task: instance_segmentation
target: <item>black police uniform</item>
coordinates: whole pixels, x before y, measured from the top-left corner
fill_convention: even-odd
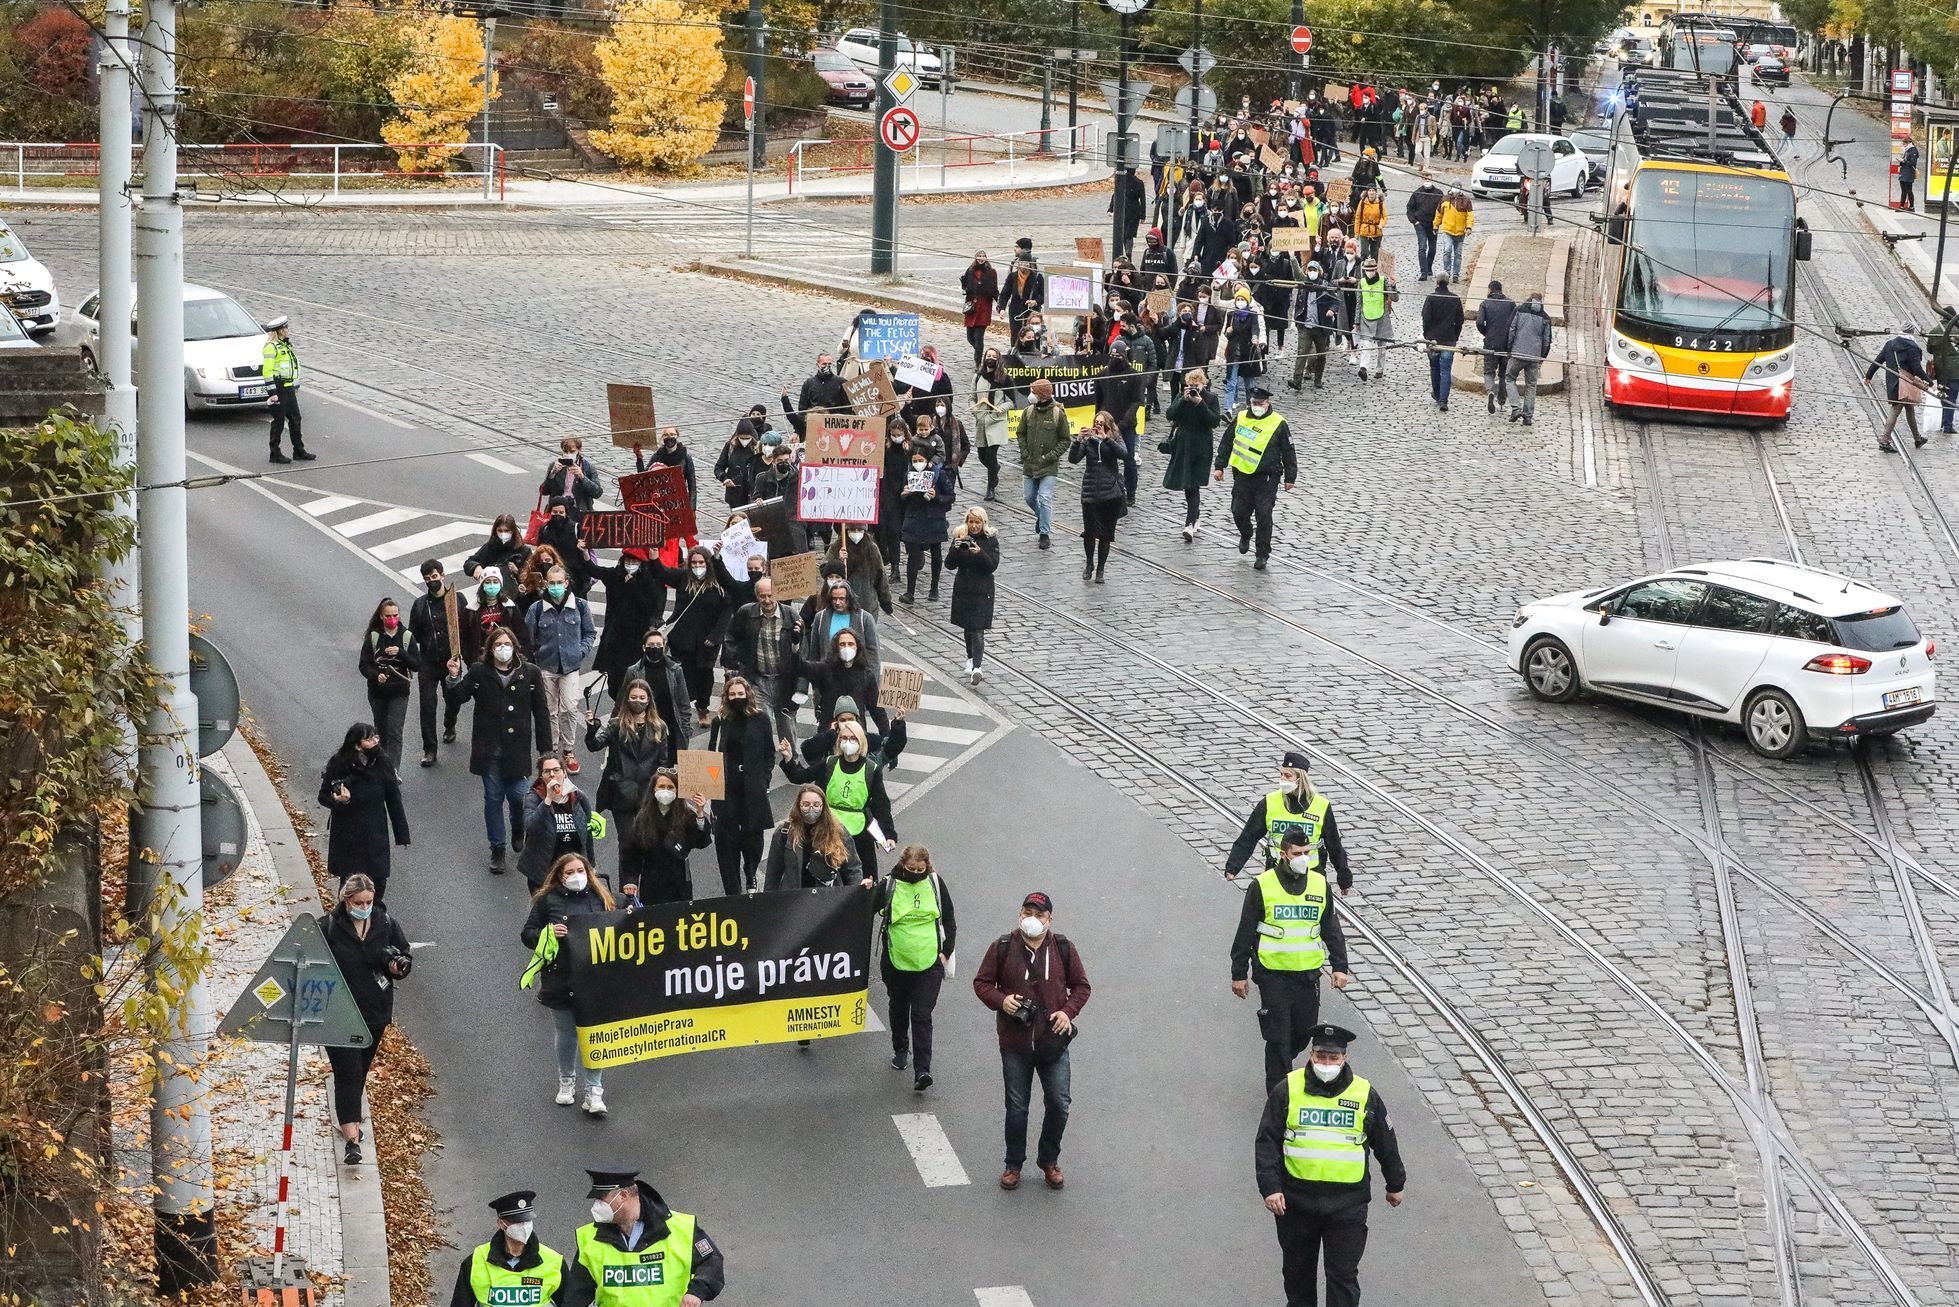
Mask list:
[[[520,1274],[538,1270],[545,1263],[545,1252],[534,1231],[519,1256],[511,1257],[503,1230],[499,1226],[489,1236],[491,1262],[503,1270]],[[523,1190],[491,1199],[488,1205],[499,1219],[512,1221],[535,1220],[535,1191]],[[472,1285],[472,1268],[475,1252],[474,1247],[462,1258],[449,1307],[480,1307],[481,1302]],[[554,1307],[560,1298],[543,1298],[544,1307]]]
[[[1288,422],[1283,417],[1262,453],[1257,469],[1250,474],[1232,469],[1231,514],[1240,534],[1240,552],[1247,552],[1256,536],[1256,560],[1261,566],[1271,553],[1274,509],[1281,481],[1291,485],[1298,480],[1297,460]],[[1229,466],[1233,451],[1236,416],[1221,434],[1214,460],[1214,470],[1223,471]],[[1252,399],[1270,402],[1271,392],[1261,385],[1249,388]]]
[[[1251,978],[1258,985],[1260,1030],[1265,1042],[1265,1083],[1268,1091],[1281,1083],[1319,1021],[1320,971],[1272,971],[1256,962],[1258,926],[1265,920],[1263,887],[1255,880],[1245,893],[1240,920],[1231,948],[1231,979],[1235,982]],[[1343,929],[1330,901],[1319,926],[1331,971],[1347,972],[1348,960]],[[1303,889],[1303,878],[1295,879],[1289,869],[1277,870],[1287,889]]]
[[[1270,1094],[1256,1134],[1255,1168],[1260,1197],[1278,1192],[1285,1197],[1286,1215],[1275,1216],[1288,1307],[1317,1307],[1316,1263],[1324,1257],[1327,1307],[1357,1307],[1360,1301],[1358,1270],[1366,1243],[1371,1181],[1366,1174],[1354,1185],[1298,1180],[1285,1169],[1283,1149],[1289,1093],[1283,1080]],[[1398,1194],[1406,1187],[1407,1177],[1385,1102],[1377,1088],[1372,1088],[1364,1115],[1365,1146],[1380,1164],[1386,1193]],[[1337,1079],[1323,1084],[1308,1069],[1305,1073],[1306,1092],[1313,1097],[1336,1098],[1353,1083],[1352,1067],[1344,1065]],[[1321,1025],[1312,1031],[1313,1045],[1343,1049],[1356,1036],[1337,1026]]]
[[[597,1170],[586,1168],[592,1184],[587,1197],[600,1197],[630,1185],[639,1195],[641,1229],[637,1239],[631,1239],[631,1231],[610,1223],[597,1223],[595,1238],[627,1253],[657,1248],[669,1234],[667,1219],[672,1211],[656,1190],[639,1178],[636,1169]],[[696,1217],[690,1280],[685,1290],[705,1302],[714,1300],[725,1288],[725,1267],[722,1253]],[[569,1253],[562,1307],[594,1307],[600,1291],[574,1249]]]

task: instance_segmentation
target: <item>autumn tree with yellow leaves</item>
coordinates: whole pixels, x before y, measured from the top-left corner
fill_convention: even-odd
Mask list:
[[[718,12],[683,0],[620,0],[612,31],[595,47],[602,74],[614,97],[611,127],[590,133],[592,144],[629,167],[684,169],[694,165],[715,143],[725,108],[719,90],[725,71]]]
[[[402,70],[387,85],[398,114],[382,126],[382,139],[397,147],[400,168],[413,172],[440,172],[460,152],[455,143],[468,138],[471,125],[484,108],[481,28],[469,18],[432,14],[409,21],[411,52]],[[498,92],[493,79],[490,95],[493,100]]]

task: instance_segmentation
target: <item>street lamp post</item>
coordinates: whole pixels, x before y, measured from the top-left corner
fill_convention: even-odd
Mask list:
[[[1114,173],[1112,202],[1113,224],[1112,257],[1126,253],[1125,240],[1135,221],[1129,213],[1129,168],[1135,162],[1129,153],[1130,131],[1135,116],[1130,113],[1130,63],[1133,19],[1148,7],[1151,0],[1102,0],[1119,19],[1118,60],[1118,91],[1117,95]]]

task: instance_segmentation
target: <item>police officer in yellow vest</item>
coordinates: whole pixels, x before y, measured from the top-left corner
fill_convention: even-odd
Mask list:
[[[1226,879],[1234,881],[1260,839],[1266,843],[1264,866],[1269,869],[1278,865],[1279,840],[1288,828],[1303,829],[1317,868],[1331,867],[1342,897],[1351,890],[1352,876],[1336,819],[1329,801],[1313,787],[1309,774],[1310,759],[1303,751],[1287,751],[1280,767],[1281,788],[1265,795],[1253,806],[1228,854],[1223,873]]]
[[[1248,407],[1236,413],[1230,439],[1219,442],[1214,463],[1214,480],[1222,480],[1227,465],[1234,473],[1230,511],[1239,531],[1239,553],[1251,551],[1256,518],[1256,543],[1255,570],[1265,570],[1271,550],[1273,512],[1281,479],[1286,490],[1293,490],[1299,470],[1287,420],[1272,409],[1270,390],[1262,385],[1251,386]]]
[[[268,338],[262,349],[262,377],[272,384],[270,439],[270,463],[281,464],[293,461],[313,461],[316,457],[304,448],[298,397],[299,371],[295,352],[290,342],[287,316],[281,315],[264,324]],[[281,452],[280,443],[283,430],[289,425],[293,453],[290,459]]]
[[[563,1307],[696,1307],[717,1297],[726,1283],[722,1254],[693,1216],[671,1210],[652,1187],[639,1179],[636,1169],[588,1169],[594,1221],[577,1229],[576,1260],[568,1267]]]
[[[1367,1236],[1367,1211],[1371,1196],[1366,1154],[1371,1150],[1381,1166],[1388,1205],[1400,1206],[1407,1178],[1386,1105],[1377,1091],[1347,1065],[1347,1047],[1357,1036],[1342,1027],[1326,1024],[1313,1029],[1310,1065],[1291,1072],[1270,1094],[1254,1141],[1256,1178],[1266,1208],[1274,1214],[1281,1251],[1287,1307],[1318,1307],[1316,1263],[1323,1252],[1327,1307],[1355,1307],[1360,1301],[1358,1271]]]
[[[455,1307],[559,1307],[566,1268],[564,1256],[540,1244],[534,1235],[535,1191],[516,1191],[489,1201],[497,1220],[497,1232],[488,1242],[476,1248],[462,1261],[449,1305]]]
[[[1317,867],[1304,829],[1287,828],[1280,841],[1280,865],[1262,873],[1248,890],[1231,951],[1231,990],[1240,1000],[1249,996],[1250,976],[1257,981],[1260,996],[1259,1025],[1265,1044],[1265,1083],[1268,1090],[1285,1077],[1319,1018],[1319,972],[1324,965],[1332,969],[1334,988],[1343,990],[1348,983],[1346,946],[1339,918],[1331,909],[1326,880]]]

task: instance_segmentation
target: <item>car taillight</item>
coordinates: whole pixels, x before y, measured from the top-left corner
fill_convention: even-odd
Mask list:
[[[1937,646],[1934,640],[1928,639],[1926,642],[1924,652],[1928,660],[1932,659],[1935,655]]]
[[[1805,664],[1805,670],[1840,676],[1861,674],[1869,670],[1873,663],[1868,659],[1845,653],[1832,653],[1817,656]]]

